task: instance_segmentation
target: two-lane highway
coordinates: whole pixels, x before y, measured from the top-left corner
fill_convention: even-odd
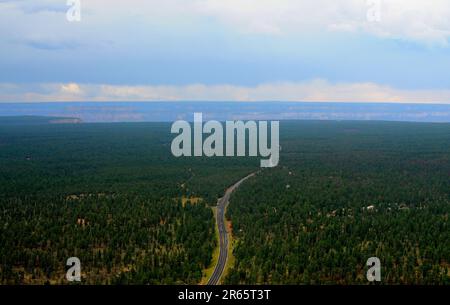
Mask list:
[[[219,258],[212,275],[207,284],[208,285],[217,285],[224,271],[228,256],[228,239],[227,230],[225,224],[225,211],[229,201],[231,195],[240,185],[242,183],[249,178],[255,175],[255,173],[253,173],[243,178],[227,189],[223,197],[218,200],[216,218],[219,234],[219,248],[220,246]]]

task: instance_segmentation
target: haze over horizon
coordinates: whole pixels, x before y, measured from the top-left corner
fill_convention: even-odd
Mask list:
[[[132,0],[121,3],[102,0],[81,1],[81,21],[69,22],[65,16],[69,8],[63,0],[12,1],[1,0],[0,8],[0,102],[111,101],[262,101],[266,100],[340,102],[431,103],[450,104],[450,45],[450,2],[443,0],[430,1],[406,0],[376,1],[354,0],[321,0],[317,1],[271,0],[186,0],[148,1]]]
[[[217,120],[221,121],[230,120],[369,120],[450,123],[450,105],[407,104],[377,103],[314,103],[308,102],[304,103],[294,102],[69,102],[53,103],[0,103],[0,116],[44,116],[78,118],[85,122],[172,122],[176,120],[192,120],[194,112],[201,112],[205,120]]]

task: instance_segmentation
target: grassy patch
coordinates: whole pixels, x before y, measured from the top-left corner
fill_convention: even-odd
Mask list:
[[[227,251],[228,251],[227,259],[222,276],[220,279],[219,284],[221,284],[228,274],[229,270],[231,270],[233,267],[235,263],[235,258],[233,254],[234,239],[233,238],[231,221],[229,220],[225,220],[225,224],[227,229],[228,239],[228,247]]]
[[[217,223],[215,226],[216,246],[213,252],[212,257],[211,263],[208,267],[207,269],[203,270],[202,275],[203,275],[201,281],[200,280],[200,285],[206,285],[209,279],[212,275],[219,258],[220,251],[219,238],[219,233],[217,227]],[[213,212],[214,216],[214,219],[216,219],[217,209],[216,207],[212,207]]]
[[[181,200],[183,207],[185,207],[187,203],[192,204],[197,204],[203,202],[203,198],[199,197],[187,197],[183,196],[181,199]]]

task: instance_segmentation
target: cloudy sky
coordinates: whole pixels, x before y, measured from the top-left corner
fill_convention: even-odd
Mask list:
[[[0,102],[85,101],[163,101],[167,100],[232,101],[302,101],[450,103],[450,0],[198,0],[81,0],[81,20],[70,22],[67,18],[68,0],[0,0]]]

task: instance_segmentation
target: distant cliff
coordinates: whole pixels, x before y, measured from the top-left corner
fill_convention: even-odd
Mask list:
[[[75,124],[82,123],[82,120],[78,118],[55,118],[57,119],[52,119],[47,123],[54,124]]]
[[[0,125],[25,125],[48,124],[75,124],[82,123],[82,120],[80,118],[68,117],[63,117],[41,116],[0,116]]]
[[[0,116],[38,116],[63,119],[67,123],[72,123],[69,118],[78,118],[84,122],[172,122],[178,120],[192,120],[194,112],[202,112],[205,118],[221,121],[232,120],[371,120],[425,122],[450,122],[450,105],[442,104],[400,104],[366,103],[340,103],[286,102],[278,102],[83,102],[19,103],[0,103]]]

